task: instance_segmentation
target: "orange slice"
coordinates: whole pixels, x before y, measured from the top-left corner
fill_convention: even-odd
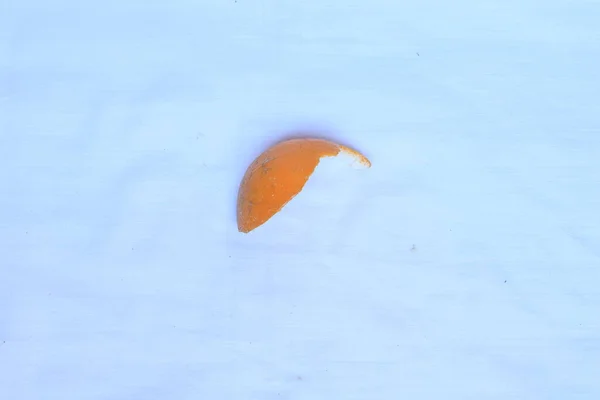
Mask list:
[[[245,233],[249,232],[263,224],[279,211],[300,192],[323,157],[334,157],[340,155],[351,156],[356,166],[369,168],[372,164],[364,155],[347,147],[327,140],[315,138],[303,138],[286,140],[274,145],[258,156],[248,168],[241,183],[238,194],[237,213],[238,231]]]

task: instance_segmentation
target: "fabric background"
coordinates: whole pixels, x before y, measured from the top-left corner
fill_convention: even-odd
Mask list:
[[[600,399],[600,102],[600,5],[597,1],[571,0],[466,1],[328,0],[20,1],[0,0],[0,399],[265,399]],[[254,157],[281,138],[301,133],[313,133],[353,146],[372,159],[372,169],[359,172],[329,163],[318,170],[300,196],[267,224],[248,235],[236,232],[235,203],[241,176]]]

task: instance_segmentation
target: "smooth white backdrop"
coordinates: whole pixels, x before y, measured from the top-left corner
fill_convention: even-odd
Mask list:
[[[366,399],[600,399],[600,127],[600,2],[579,0],[518,0],[458,1],[338,0],[56,1],[0,0],[0,398],[14,400],[151,399]],[[324,164],[297,199],[267,224],[248,235],[236,232],[235,199],[244,168],[266,147],[286,136],[312,132],[356,147],[370,158],[374,167],[363,172]]]

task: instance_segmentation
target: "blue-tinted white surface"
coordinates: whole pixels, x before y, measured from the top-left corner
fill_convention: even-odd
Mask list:
[[[108,1],[0,1],[0,399],[267,399],[599,399],[600,393],[600,2],[591,0],[507,1],[290,0]],[[356,147],[373,161],[370,171],[321,168],[299,197],[268,223],[247,236],[236,231],[235,204],[238,186],[247,165],[268,145],[300,131],[314,132]]]

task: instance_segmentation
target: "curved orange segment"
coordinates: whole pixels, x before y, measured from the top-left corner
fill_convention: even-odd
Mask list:
[[[319,163],[321,158],[337,156],[341,152],[351,156],[363,166],[370,167],[370,161],[357,151],[324,139],[306,138],[302,139],[292,139],[281,142],[271,147],[261,154],[248,168],[241,183],[238,195],[237,212],[238,231],[246,233],[263,224],[279,211],[300,192]]]

